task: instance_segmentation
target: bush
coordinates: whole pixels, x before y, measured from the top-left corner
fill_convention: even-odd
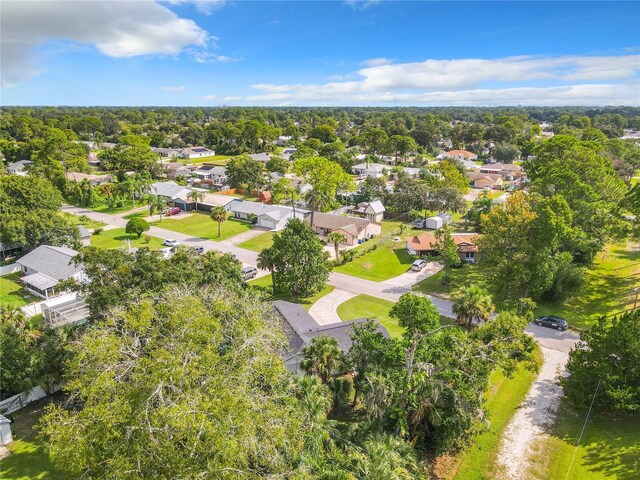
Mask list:
[[[149,244],[151,240],[151,236],[147,235],[145,235],[144,238],[144,242],[145,244]]]
[[[84,224],[88,223],[90,222],[90,218],[86,215],[85,216],[84,214],[79,217],[79,221]]]
[[[104,228],[97,228],[93,230],[92,235],[100,235],[102,233],[103,229]]]

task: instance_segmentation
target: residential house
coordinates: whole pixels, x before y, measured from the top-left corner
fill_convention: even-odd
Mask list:
[[[198,210],[210,212],[214,207],[221,206],[225,208],[230,213],[232,205],[243,202],[240,198],[208,192],[204,194],[203,199],[197,202]],[[196,202],[188,197],[188,193],[193,190],[191,188],[189,192],[181,194],[181,195],[173,200],[173,204],[185,211],[195,210],[196,206]]]
[[[78,225],[78,229],[80,233],[80,238],[82,245],[86,246],[90,246],[91,244],[91,232],[83,225]]]
[[[280,154],[281,157],[287,161],[290,161],[292,156],[294,155],[297,150],[297,148],[285,148]]]
[[[33,294],[43,298],[49,298],[61,292],[56,292],[56,287],[59,282],[70,279],[80,281],[84,280],[83,265],[74,261],[78,252],[70,248],[41,245],[16,261],[24,275],[20,280],[24,283],[26,288]]]
[[[377,222],[378,223],[382,221],[384,217],[385,208],[381,201],[377,200],[370,202],[364,202],[357,204],[355,208],[350,212],[352,213],[365,218],[373,222]]]
[[[502,176],[498,174],[494,174],[475,172],[467,172],[466,175],[470,179],[471,183],[474,188],[479,188],[486,189],[484,188],[501,190],[504,184],[504,180]]]
[[[195,146],[193,147],[184,148],[179,150],[179,156],[182,158],[186,158],[190,159],[211,156],[215,156],[215,151],[201,146]]]
[[[442,152],[438,157],[445,158],[450,158],[455,159],[460,161],[467,160],[477,160],[478,157],[477,154],[464,150],[451,150],[446,152]]]
[[[225,185],[227,181],[227,177],[226,168],[216,165],[209,164],[205,163],[206,164],[201,165],[197,170],[193,171],[193,175],[202,180],[206,180],[213,185],[217,186],[221,186]]]
[[[364,162],[353,166],[352,171],[357,175],[367,176],[375,178],[382,177],[388,169],[385,165],[380,164],[376,163],[368,163]]]
[[[169,204],[173,204],[174,200],[185,197],[192,190],[188,187],[179,185],[173,181],[167,181],[165,182],[157,182],[150,185],[150,193],[154,195],[165,197],[165,198]]]
[[[403,167],[401,171],[411,178],[417,178],[419,177],[421,172],[421,168],[411,167]]]
[[[177,158],[181,156],[181,153],[179,149],[168,148],[156,147],[151,147],[151,150],[159,156],[159,157],[164,158]]]
[[[93,186],[103,185],[102,184],[113,182],[114,178],[112,175],[108,174],[97,175],[91,174],[87,174],[76,172],[67,172],[66,177],[68,181],[81,182],[84,180],[88,180]]]
[[[436,239],[434,234],[424,234],[406,237],[406,245],[408,253],[412,255],[437,255]],[[474,263],[477,261],[478,248],[475,242],[476,235],[462,234],[452,234],[452,238],[456,244],[460,260],[465,262]]]
[[[7,173],[12,175],[25,176],[27,175],[27,172],[32,163],[30,160],[19,160],[12,163],[7,166]]]
[[[108,142],[102,142],[97,149],[112,149],[116,147],[117,145],[116,143]]]
[[[286,368],[293,373],[303,373],[300,366],[303,359],[303,352],[305,347],[310,344],[313,338],[320,337],[334,338],[343,352],[348,352],[352,345],[351,335],[355,326],[367,322],[366,318],[334,323],[326,325],[321,325],[305,310],[299,304],[278,300],[272,303],[282,321],[282,326],[289,344],[288,348],[284,354]],[[390,338],[388,331],[378,322],[374,320],[378,331],[386,338]]]
[[[505,179],[511,181],[517,178],[521,178],[524,174],[523,168],[521,166],[513,164],[497,163],[491,164],[485,164],[480,167],[480,172],[483,173],[497,174],[501,175]]]
[[[258,153],[256,154],[250,154],[249,157],[254,160],[261,162],[265,164],[271,159],[268,153]]]
[[[381,234],[381,225],[368,219],[317,212],[313,213],[313,224],[311,225],[314,232],[322,236],[325,236],[332,232],[336,231],[343,234],[345,238],[344,244],[349,245],[355,245]]]
[[[96,152],[89,152],[87,156],[87,161],[90,166],[97,167],[99,166],[101,162],[99,158],[98,157]]]
[[[191,176],[191,169],[187,166],[180,162],[168,162],[162,164],[164,168],[165,174],[168,178],[173,180],[179,176],[187,177]]]
[[[290,140],[291,142],[292,136],[279,136],[275,143],[278,146],[283,146],[287,145],[287,144]]]
[[[296,218],[304,220],[310,213],[308,210],[294,209],[290,207],[277,205],[271,205],[253,202],[242,201],[231,206],[230,210],[233,214],[235,218],[246,221],[250,221],[255,216],[257,226],[274,230],[279,230],[285,227],[287,222],[292,218]]]

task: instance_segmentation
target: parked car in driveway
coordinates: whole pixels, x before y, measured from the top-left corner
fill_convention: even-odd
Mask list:
[[[425,229],[426,227],[426,220],[424,219],[417,219],[419,220],[415,220],[412,224],[412,227],[415,229]]]
[[[248,280],[252,279],[256,277],[258,273],[258,269],[254,266],[247,266],[242,269],[242,272],[244,280]]]
[[[420,271],[426,267],[427,263],[427,261],[423,259],[418,259],[413,262],[411,266],[411,270],[416,271]]]
[[[163,241],[163,245],[170,247],[176,247],[180,245],[180,244],[181,243],[174,239],[166,239]]]
[[[560,317],[554,316],[545,316],[536,318],[535,323],[539,326],[543,326],[556,329],[560,331],[565,331],[568,327],[568,322],[564,319]]]
[[[178,207],[173,207],[169,209],[168,209],[165,215],[168,216],[172,216],[181,213],[181,209]]]
[[[200,245],[197,245],[192,247],[194,251],[198,254],[203,254],[204,252],[204,247]]]

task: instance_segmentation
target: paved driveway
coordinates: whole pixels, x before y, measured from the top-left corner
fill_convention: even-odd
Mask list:
[[[334,289],[332,292],[322,297],[313,304],[309,310],[309,314],[321,325],[325,325],[333,323],[338,323],[342,321],[337,312],[337,307],[344,302],[356,296],[356,294],[338,289]]]
[[[439,272],[443,268],[442,264],[435,262],[429,262],[425,268],[421,271],[417,271],[409,270],[405,273],[382,282],[388,285],[409,288],[427,278]]]

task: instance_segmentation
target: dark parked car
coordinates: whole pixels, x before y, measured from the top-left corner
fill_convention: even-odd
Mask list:
[[[414,229],[422,229],[426,228],[426,220],[424,219],[418,219],[413,222],[412,225]]]
[[[556,330],[563,331],[568,328],[568,322],[564,319],[560,317],[554,316],[545,316],[536,318],[536,325],[543,326],[558,329]]]
[[[171,207],[166,213],[167,216],[172,216],[181,213],[181,209],[178,207]]]

